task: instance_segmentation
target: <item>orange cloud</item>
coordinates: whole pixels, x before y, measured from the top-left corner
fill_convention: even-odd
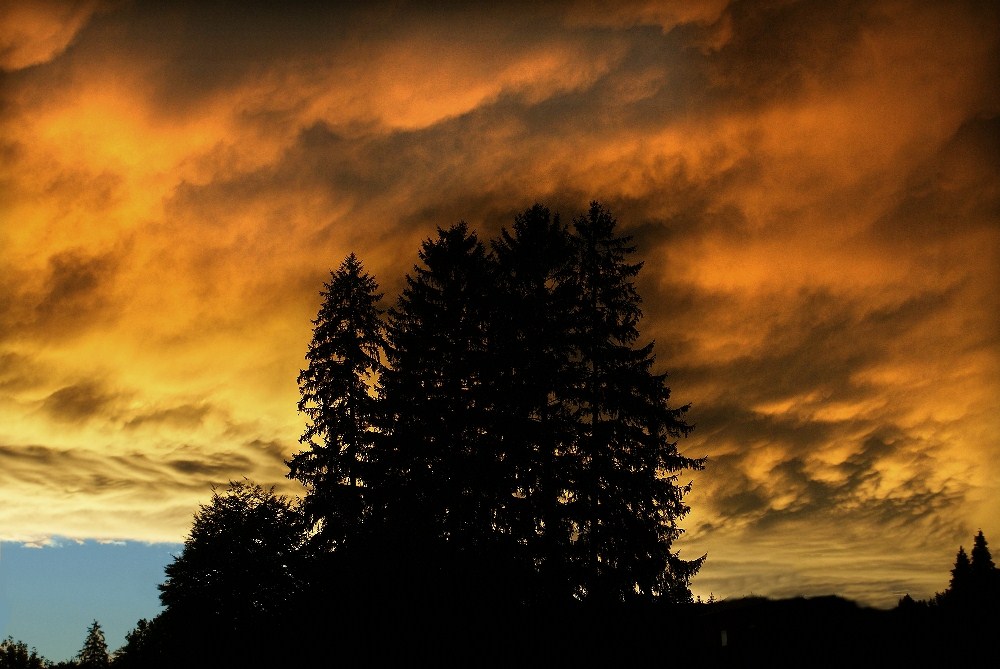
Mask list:
[[[630,3],[613,12],[586,5],[432,12],[378,4],[361,10],[307,8],[253,16],[197,3],[49,11],[26,4],[31,34],[3,52],[0,236],[0,518],[6,539],[43,539],[45,535],[178,541],[210,485],[246,475],[295,491],[283,474],[302,427],[295,386],[326,271],[355,250],[392,298],[433,228],[466,218],[487,238],[537,199],[571,217],[592,198],[604,200],[635,239],[643,260],[644,334],[654,339],[678,403],[693,402],[694,433],[684,450],[712,458],[696,479],[683,551],[710,554],[695,590],[720,595],[844,592],[881,604],[943,588],[954,545],[977,526],[996,534],[996,461],[998,228],[996,10],[975,4],[907,9],[881,2],[858,12],[835,3],[761,5]],[[859,560],[871,576],[856,582]]]
[[[65,50],[79,31],[102,5],[98,0],[33,0],[29,2],[9,3],[0,8],[0,60],[0,69],[11,71],[42,64],[57,56]]]

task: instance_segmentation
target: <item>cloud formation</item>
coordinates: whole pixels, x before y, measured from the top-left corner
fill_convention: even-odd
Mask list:
[[[955,546],[978,528],[999,534],[997,433],[1000,258],[1000,14],[990,3],[706,2],[516,4],[490,10],[391,3],[348,9],[225,3],[19,3],[0,17],[0,24],[21,26],[0,44],[0,413],[0,525],[5,539],[84,538],[178,541],[210,485],[246,475],[293,492],[281,461],[294,453],[302,426],[295,386],[326,271],[354,250],[392,297],[433,229],[465,218],[488,237],[537,200],[571,217],[599,198],[634,237],[643,260],[644,335],[652,339],[679,403],[692,402],[697,429],[683,448],[711,460],[696,477],[684,554],[710,556],[694,590],[718,595],[843,593],[886,605],[906,591],[922,597],[944,587]]]
[[[61,54],[69,45],[94,12],[99,11],[101,3],[96,0],[49,0],[26,3],[9,3],[0,8],[0,60],[0,69],[11,71],[42,64]]]

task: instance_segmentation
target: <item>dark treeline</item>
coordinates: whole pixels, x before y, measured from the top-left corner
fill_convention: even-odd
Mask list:
[[[160,590],[164,611],[151,621],[141,619],[112,657],[95,622],[78,659],[62,666],[166,667],[193,666],[328,666],[345,661],[379,665],[427,660],[450,666],[649,665],[679,660],[697,666],[842,666],[861,657],[891,666],[949,665],[953,657],[982,657],[1000,610],[1000,578],[980,531],[970,557],[960,548],[949,589],[926,602],[904,597],[894,611],[869,610],[837,597],[775,601],[760,598],[704,603],[692,601],[689,584],[706,557],[685,560],[674,549],[689,487],[679,476],[705,462],[679,453],[676,442],[691,431],[684,406],[671,406],[665,374],[654,371],[653,343],[639,345],[640,299],[634,284],[641,267],[611,214],[597,203],[568,225],[537,204],[486,243],[461,222],[427,239],[395,305],[383,311],[378,284],[352,253],[329,277],[301,374],[299,410],[308,418],[300,449],[289,461],[289,477],[305,485],[303,499],[288,499],[249,481],[233,482],[199,509],[181,554],[168,566]],[[23,643],[0,643],[0,668],[45,666]]]
[[[234,484],[198,514],[196,525],[165,586],[178,577],[178,566],[201,574],[206,593],[187,592],[183,601],[164,602],[168,609],[150,623],[142,619],[110,662],[114,667],[175,666],[180,662],[210,661],[220,666],[286,666],[294,662],[323,666],[342,661],[381,664],[431,659],[447,666],[654,666],[680,661],[697,666],[746,667],[840,667],[859,663],[890,667],[990,666],[995,662],[996,632],[1000,623],[1000,576],[981,530],[975,538],[971,560],[961,547],[948,589],[923,602],[904,596],[894,610],[871,609],[836,596],[779,600],[751,597],[705,603],[639,599],[617,606],[524,606],[487,611],[467,599],[458,611],[382,593],[376,607],[359,603],[343,611],[344,596],[328,599],[330,591],[302,592],[323,580],[295,579],[294,574],[310,556],[288,549],[285,513],[296,513],[293,503],[246,482]],[[80,656],[80,667],[106,666],[106,647],[95,621]],[[230,539],[215,534],[219,555],[201,555],[202,564],[192,564],[197,548],[205,548],[207,537],[199,534],[232,521]],[[257,567],[249,570],[248,543],[271,547],[256,554]],[[0,667],[36,667],[44,664],[4,664],[0,652]],[[254,533],[263,526],[272,532]]]
[[[677,476],[704,463],[679,453],[676,442],[693,428],[684,419],[687,406],[672,407],[665,375],[654,370],[653,343],[639,344],[640,300],[634,285],[642,264],[633,260],[634,248],[609,212],[597,203],[567,225],[540,204],[525,211],[488,243],[463,223],[439,230],[419,248],[419,261],[392,307],[384,311],[377,283],[353,253],[329,276],[299,382],[299,409],[308,419],[301,450],[289,460],[289,476],[305,485],[305,499],[292,501],[247,482],[235,484],[200,510],[182,554],[169,567],[160,591],[165,613],[137,629],[122,655],[125,665],[131,653],[145,665],[183,662],[189,652],[218,663],[258,662],[266,655],[309,662],[337,657],[368,658],[386,656],[484,659],[492,653],[518,658],[530,642],[564,657],[593,636],[583,630],[604,626],[610,614],[623,623],[645,607],[690,603],[689,584],[705,557],[685,561],[674,548],[689,486]]]
[[[596,204],[568,228],[541,205],[527,211],[487,247],[461,222],[422,244],[419,264],[385,321],[378,308],[377,286],[352,254],[330,278],[302,375],[300,409],[311,419],[302,441],[307,447],[290,461],[290,474],[308,487],[303,509],[323,550],[342,556],[406,556],[422,570],[465,575],[476,592],[490,586],[513,600],[624,602],[638,598],[688,601],[688,583],[702,560],[684,561],[669,549],[679,533],[676,523],[687,511],[676,473],[703,463],[679,454],[675,441],[691,429],[682,417],[687,407],[671,408],[664,375],[653,373],[652,344],[638,346],[639,299],[633,281],[642,264],[629,262],[629,238],[617,235],[611,215]]]
[[[8,637],[0,643],[0,669],[109,669],[119,655],[112,656],[109,652],[102,628],[96,619],[88,629],[83,646],[75,658],[54,663],[39,655],[34,648],[29,649],[26,643]],[[146,621],[140,621],[139,625],[144,625]]]

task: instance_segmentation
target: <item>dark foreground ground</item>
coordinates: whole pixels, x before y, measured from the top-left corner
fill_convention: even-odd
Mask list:
[[[182,655],[209,663],[203,666],[264,666],[330,667],[353,666],[524,667],[997,667],[1000,615],[919,606],[889,610],[869,609],[837,596],[780,600],[749,598],[705,604],[632,606],[628,608],[499,611],[479,609],[430,610],[425,606],[306,612],[284,619],[279,629],[261,630],[258,636],[227,641],[213,634],[200,640],[189,635]],[[147,660],[142,666],[158,666]]]
[[[521,620],[477,625],[474,618],[459,621],[452,629],[462,635],[455,638],[429,620],[429,626],[413,636],[404,633],[397,638],[403,645],[393,647],[390,641],[367,658],[372,659],[384,653],[402,660],[421,656],[452,666],[629,667],[947,667],[1000,666],[1000,617],[920,607],[908,610],[880,610],[861,607],[847,600],[834,596],[780,600],[749,598],[708,604],[594,612],[569,611],[538,619],[526,614]]]

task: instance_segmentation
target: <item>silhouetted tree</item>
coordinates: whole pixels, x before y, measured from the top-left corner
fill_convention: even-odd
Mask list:
[[[991,609],[995,611],[1000,611],[1000,572],[995,565],[988,547],[988,542],[980,529],[974,539],[969,568],[970,576],[970,585],[974,592],[973,597],[978,607],[982,609]]]
[[[627,261],[634,251],[630,237],[617,235],[615,217],[594,201],[587,214],[575,220],[577,306],[571,325],[580,382],[571,401],[579,429],[571,461],[573,485],[564,495],[572,522],[577,597],[602,601],[620,601],[639,596],[681,601],[691,600],[688,585],[704,559],[682,561],[670,547],[681,531],[676,522],[690,511],[683,499],[690,486],[677,483],[679,471],[702,468],[704,460],[681,456],[675,442],[693,428],[682,419],[688,407],[670,408],[666,375],[653,373],[653,343],[637,348],[638,323],[642,315],[634,281],[643,264]]]
[[[956,558],[955,563],[951,571],[951,577],[948,590],[945,593],[945,597],[948,601],[956,603],[966,603],[972,588],[971,569],[971,564],[963,546],[960,546]]]
[[[974,540],[974,544],[971,553],[970,569],[973,580],[985,582],[989,580],[995,572],[996,568],[988,547],[988,543],[982,531],[980,529]]]
[[[329,546],[335,547],[354,531],[363,514],[362,486],[366,484],[366,469],[377,421],[378,403],[373,393],[374,382],[382,370],[381,356],[386,344],[381,312],[377,305],[382,296],[374,278],[365,272],[361,263],[352,252],[324,285],[322,305],[315,320],[313,337],[306,355],[308,364],[298,377],[301,396],[298,407],[310,420],[300,440],[308,448],[292,456],[289,477],[301,481],[307,488],[304,510],[308,518],[319,525],[318,537]]]
[[[0,669],[44,669],[48,664],[44,657],[38,655],[34,648],[29,649],[26,643],[22,641],[16,641],[9,636],[0,642]]]
[[[424,266],[415,267],[396,306],[389,311],[389,366],[383,377],[382,390],[390,422],[382,456],[391,517],[402,520],[404,527],[422,532],[430,539],[446,542],[451,548],[479,546],[498,529],[498,504],[502,503],[495,423],[496,389],[492,383],[491,298],[493,279],[485,248],[463,222],[445,230],[439,230],[437,239],[425,241],[418,255]]]
[[[110,658],[104,634],[98,622],[94,620],[88,631],[83,647],[78,655],[78,666],[82,669],[107,669],[110,665]]]
[[[148,669],[163,666],[163,643],[167,641],[163,636],[162,627],[157,617],[152,622],[143,618],[137,621],[136,626],[126,634],[124,645],[115,652],[112,664],[115,669]]]
[[[503,229],[491,246],[498,266],[497,314],[494,321],[498,332],[495,342],[500,372],[498,380],[504,398],[502,427],[508,483],[507,521],[517,540],[511,544],[521,549],[518,561],[527,560],[542,578],[531,586],[535,598],[564,594],[570,589],[568,574],[572,528],[563,493],[569,489],[577,430],[570,400],[579,381],[573,359],[571,320],[576,302],[573,278],[576,267],[573,240],[567,227],[545,207],[537,204],[517,216],[511,229]]]
[[[990,612],[995,616],[1000,614],[1000,571],[996,567],[989,550],[987,541],[981,529],[975,537],[970,559],[963,546],[959,548],[951,575],[949,586],[945,592],[936,595],[935,602],[947,608],[969,611]]]
[[[163,614],[164,635],[170,639],[175,652],[230,652],[230,645],[252,652],[253,648],[246,645],[268,630],[287,613],[298,588],[296,569],[297,550],[304,538],[304,523],[298,508],[285,498],[248,481],[232,482],[224,493],[213,492],[210,504],[201,506],[182,551],[165,569],[167,580],[159,586],[161,603],[167,608]]]

